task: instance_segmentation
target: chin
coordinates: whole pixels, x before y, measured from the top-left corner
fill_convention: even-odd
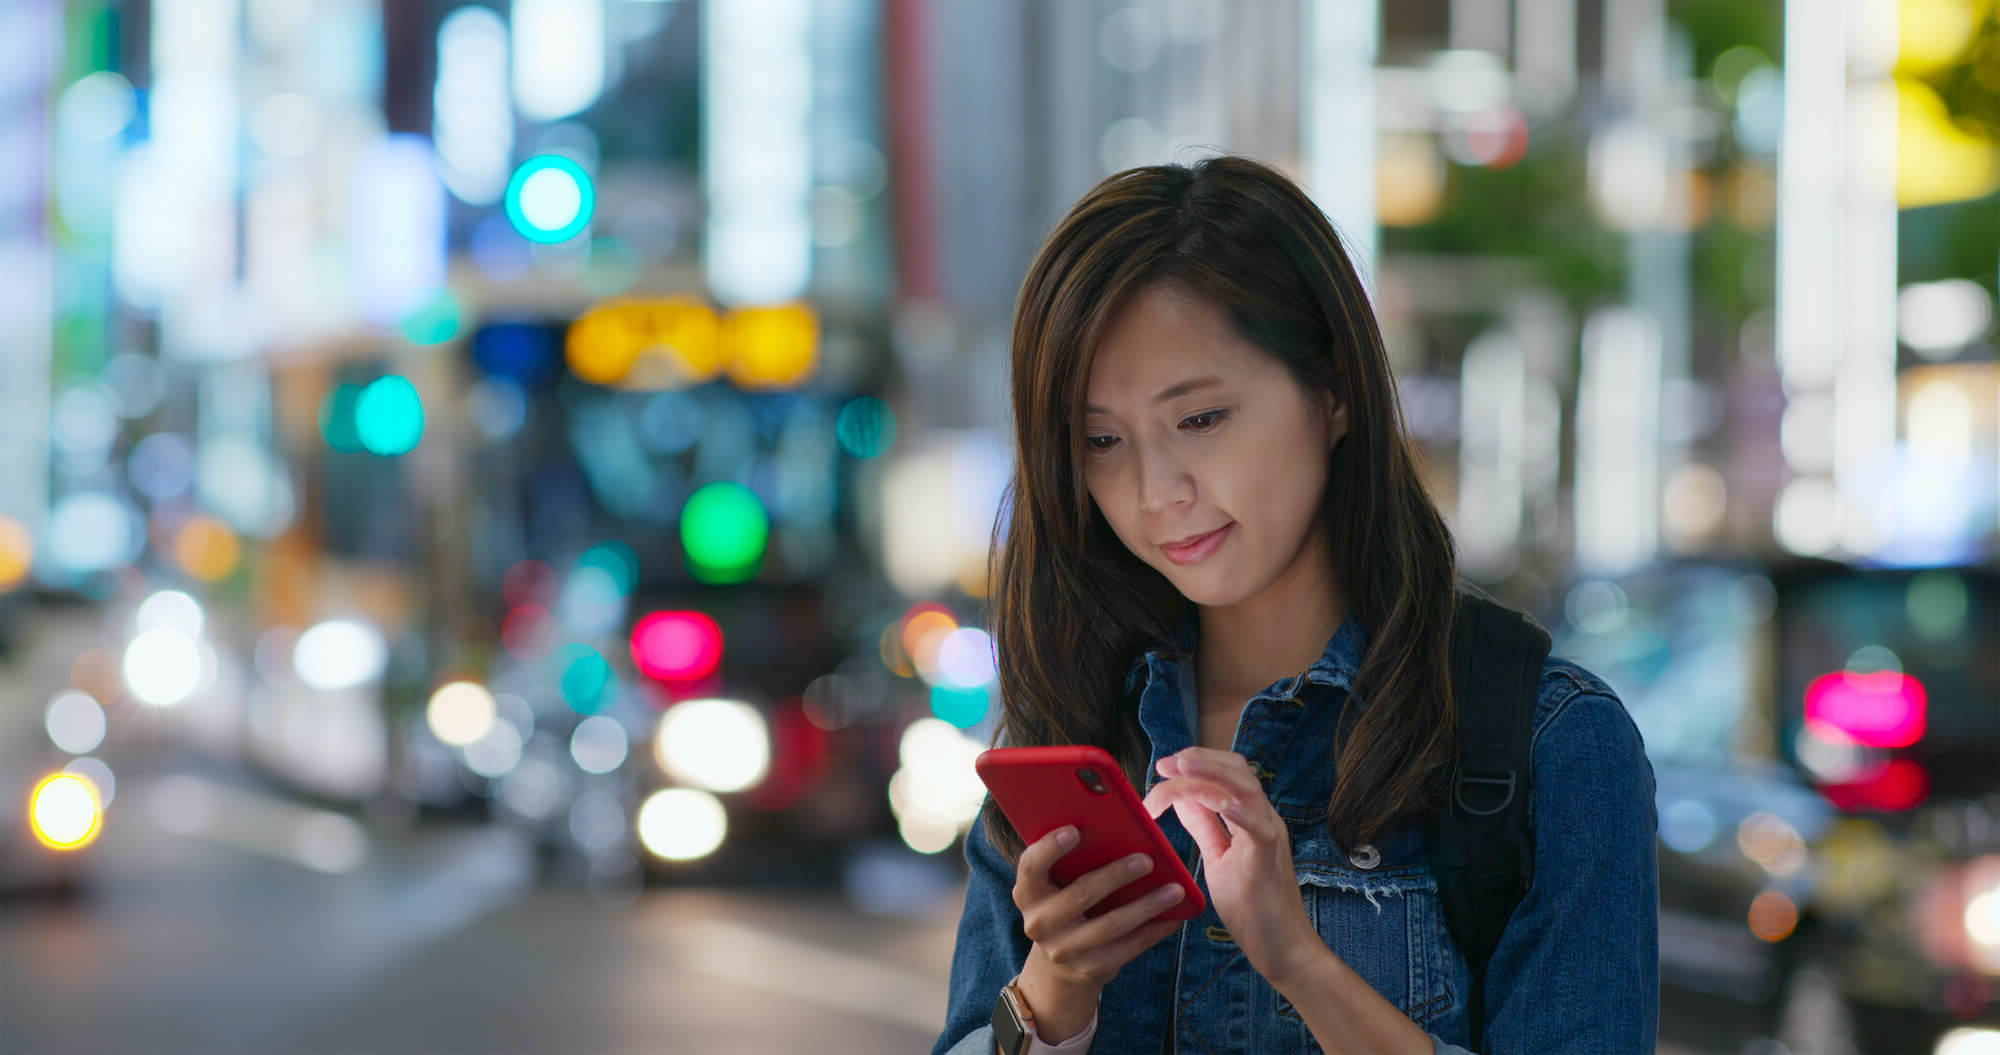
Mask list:
[[[1185,599],[1201,607],[1210,608],[1230,607],[1248,600],[1253,591],[1245,590],[1240,580],[1216,573],[1219,569],[1204,567],[1184,569],[1169,564],[1162,572],[1168,580]]]

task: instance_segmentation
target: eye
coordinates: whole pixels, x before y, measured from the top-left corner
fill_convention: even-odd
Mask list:
[[[1228,417],[1228,410],[1215,410],[1191,416],[1182,420],[1182,426],[1191,428],[1194,432],[1206,432],[1212,430]]]
[[[1095,452],[1101,452],[1106,451],[1116,444],[1118,437],[1106,435],[1085,436],[1085,444],[1088,449]]]

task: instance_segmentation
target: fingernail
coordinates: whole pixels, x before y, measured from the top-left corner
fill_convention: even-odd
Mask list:
[[[1144,855],[1134,855],[1128,859],[1128,871],[1135,875],[1144,873],[1152,868],[1152,862],[1150,858]]]
[[[1185,892],[1178,884],[1169,883],[1154,894],[1156,900],[1162,903],[1171,903],[1180,900]]]
[[[1058,844],[1065,848],[1073,847],[1077,840],[1077,830],[1073,827],[1064,827],[1058,831],[1057,836]]]

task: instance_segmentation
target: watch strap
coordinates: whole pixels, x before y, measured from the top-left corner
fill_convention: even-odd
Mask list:
[[[992,1025],[996,1045],[1001,1055],[1024,1055],[1035,1037],[1033,1014],[1020,992],[1017,977],[1004,985],[996,1001],[992,1018]]]

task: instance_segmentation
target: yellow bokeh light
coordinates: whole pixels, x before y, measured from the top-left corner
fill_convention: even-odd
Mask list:
[[[1377,221],[1386,226],[1398,227],[1422,224],[1434,217],[1441,206],[1445,187],[1445,166],[1432,137],[1427,134],[1396,133],[1385,135],[1380,139],[1375,171]]]
[[[1897,144],[1896,190],[1898,206],[1905,209],[1975,199],[2000,190],[2000,147],[1955,125],[1942,99],[1928,85],[1898,77],[1896,82]]]
[[[705,303],[692,297],[670,297],[646,304],[634,310],[634,325],[641,331],[644,350],[641,366],[634,374],[644,374],[645,387],[659,388],[704,382],[717,376],[727,363],[721,337],[722,321],[715,311]]]
[[[25,578],[32,565],[33,540],[26,528],[15,519],[0,516],[0,591],[4,591],[16,585]]]
[[[600,385],[613,385],[623,381],[632,370],[644,346],[641,335],[630,323],[629,314],[618,305],[608,305],[592,309],[572,323],[567,334],[565,349],[566,358],[573,373],[582,380]]]
[[[949,614],[937,609],[924,609],[908,617],[903,624],[900,640],[903,650],[920,669],[928,669],[923,658],[926,652],[931,661],[928,668],[934,669],[936,651],[941,645],[943,638],[957,628],[957,623]]]
[[[1951,63],[1963,53],[1984,13],[1985,0],[1899,0],[1897,26],[1897,66],[1899,70],[1916,73],[1933,71]]]
[[[188,521],[175,535],[172,546],[175,559],[189,575],[199,580],[213,582],[225,578],[237,567],[241,554],[241,545],[235,533],[214,517],[198,516]]]
[[[737,384],[746,388],[778,388],[795,386],[809,379],[817,365],[819,324],[815,313],[803,303],[733,310],[724,321],[722,339],[729,356],[730,375]]]
[[[96,790],[86,779],[71,773],[59,773],[44,778],[30,795],[30,827],[38,841],[52,849],[73,850],[88,844],[98,834],[101,811]]]
[[[880,654],[886,668],[901,677],[913,677],[916,673],[900,640],[901,623],[891,622],[884,630],[880,640]]]

